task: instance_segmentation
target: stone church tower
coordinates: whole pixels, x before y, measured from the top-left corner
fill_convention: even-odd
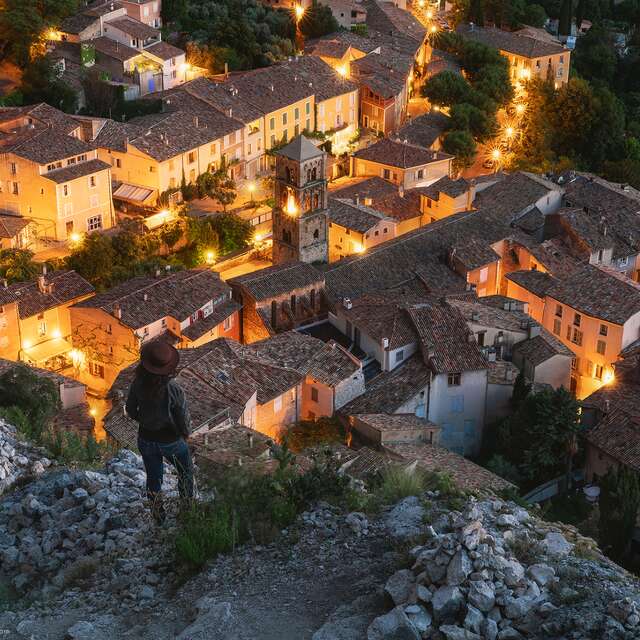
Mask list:
[[[278,264],[293,260],[311,263],[328,261],[328,226],[327,203],[326,153],[301,134],[276,153],[275,192],[275,205],[273,213],[273,263]]]

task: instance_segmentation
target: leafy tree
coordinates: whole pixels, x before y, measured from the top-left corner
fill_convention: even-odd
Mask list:
[[[480,76],[474,84],[474,90],[486,96],[500,106],[504,106],[512,100],[514,93],[509,77],[508,68],[504,65],[489,64],[484,67]]]
[[[422,92],[423,96],[429,99],[431,103],[442,106],[450,106],[457,103],[469,101],[472,92],[471,85],[459,74],[449,71],[443,71],[430,78],[427,83],[423,85]]]
[[[484,0],[470,0],[469,5],[468,20],[481,27],[484,27],[485,23],[484,14]]]
[[[511,405],[514,410],[518,410],[531,391],[531,384],[527,383],[522,371],[517,376],[514,384],[511,401]]]
[[[241,219],[238,215],[230,213],[216,215],[211,218],[211,224],[213,231],[218,235],[218,249],[220,253],[227,253],[247,246],[251,241],[253,234],[253,228],[249,221]]]
[[[628,184],[640,190],[640,161],[628,158],[620,161],[606,161],[603,165],[603,174],[606,179],[615,182]]]
[[[39,436],[57,412],[60,404],[59,393],[55,385],[50,379],[37,375],[26,364],[17,364],[0,375],[0,407],[7,408],[16,408],[20,410],[26,419],[26,427],[33,436]]]
[[[104,117],[116,117],[123,99],[122,88],[111,84],[102,79],[100,70],[96,68],[90,68],[81,81],[82,86],[86,100],[86,108],[87,112],[93,115]]]
[[[20,90],[24,104],[31,104],[43,102],[69,113],[75,113],[77,105],[77,97],[73,89],[58,78],[54,67],[48,58],[41,57],[26,65],[22,78]]]
[[[473,105],[466,103],[460,103],[453,106],[450,111],[451,125],[451,129],[458,130],[469,130],[477,140],[482,141],[492,137],[496,133],[498,126],[497,120],[494,114],[485,112]]]
[[[514,413],[499,425],[496,449],[495,453],[503,456],[516,466],[523,479],[524,484],[531,487],[569,471],[576,453],[577,437],[580,429],[577,400],[563,388],[555,390],[544,390],[538,393],[530,393],[523,398]]]
[[[628,552],[640,505],[640,481],[636,472],[625,466],[616,467],[611,466],[600,483],[601,493],[599,501],[600,516],[599,523],[599,543],[613,559],[620,560],[624,559]]]
[[[36,277],[40,271],[40,266],[33,261],[33,252],[23,249],[4,249],[0,251],[0,276],[5,279],[10,283],[30,280]]]
[[[58,26],[64,18],[76,12],[79,4],[78,0],[4,0],[0,13],[0,42],[5,41],[8,55],[18,64],[26,67],[33,57],[34,52],[42,42],[42,34],[49,28]]]
[[[508,480],[517,486],[523,480],[517,467],[504,456],[497,454],[490,458],[486,464],[486,468],[488,469],[497,475]]]
[[[471,166],[475,157],[476,151],[476,144],[471,134],[465,130],[453,130],[446,133],[443,139],[443,148],[446,152],[456,156],[455,165],[459,169]]]
[[[300,28],[303,34],[307,38],[317,38],[336,31],[339,29],[339,25],[334,17],[330,7],[323,4],[319,4],[317,0],[313,0],[312,4],[306,11],[300,23]]]
[[[562,0],[560,8],[558,31],[559,35],[563,36],[567,36],[571,34],[572,19],[573,11],[573,4],[572,0]]]
[[[592,82],[597,81],[608,86],[613,80],[617,65],[617,56],[610,36],[607,30],[598,25],[594,25],[586,34],[578,39],[575,51],[572,57],[572,65],[581,77]]]
[[[539,4],[526,4],[523,11],[518,18],[520,23],[538,28],[543,28],[547,20],[547,15],[545,9]]]
[[[75,270],[99,289],[104,289],[112,285],[111,277],[116,255],[111,237],[106,235],[94,233],[86,237],[81,245],[73,250],[66,260],[67,267]]]

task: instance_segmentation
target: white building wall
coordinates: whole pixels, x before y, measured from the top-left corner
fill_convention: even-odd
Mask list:
[[[485,410],[487,399],[487,370],[462,372],[460,386],[448,386],[448,374],[438,374],[433,377],[430,392],[429,412],[428,419],[442,427],[440,443],[455,452],[466,455],[472,455],[477,453],[480,446],[485,419]]]

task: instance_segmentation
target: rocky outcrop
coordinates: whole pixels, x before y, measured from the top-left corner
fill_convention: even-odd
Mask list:
[[[532,515],[525,509],[498,499],[469,500],[463,512],[452,511],[434,494],[430,494],[432,525],[423,524],[419,544],[411,550],[412,567],[395,572],[388,580],[384,589],[393,608],[373,621],[368,629],[367,640],[391,640],[397,638],[431,638],[439,640],[519,640],[527,638],[550,638],[616,640],[640,638],[640,586],[637,580],[599,554],[593,542],[579,536],[568,527],[564,532]],[[408,499],[391,510],[401,514],[416,509],[416,499]],[[390,534],[397,534],[398,526],[392,523]]]
[[[0,496],[15,484],[28,478],[34,478],[40,475],[51,465],[51,461],[45,456],[43,451],[29,444],[18,438],[15,428],[5,423],[0,420]]]
[[[523,639],[620,640],[640,638],[640,586],[635,578],[600,555],[595,544],[568,527],[549,524],[514,503],[492,498],[449,501],[435,492],[406,499],[376,515],[344,512],[324,502],[305,512],[270,545],[241,547],[212,561],[202,572],[181,583],[173,555],[176,522],[172,515],[161,530],[152,524],[144,502],[144,475],[140,457],[124,449],[100,471],[52,469],[0,497],[0,590],[8,586],[21,598],[3,611],[0,600],[0,627],[7,638],[49,640],[174,639],[259,640],[519,640]],[[175,495],[175,477],[168,469],[165,487],[169,495]]]

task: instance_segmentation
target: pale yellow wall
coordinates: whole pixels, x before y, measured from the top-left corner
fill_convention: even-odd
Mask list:
[[[523,56],[519,56],[505,51],[500,52],[509,59],[511,71],[511,75],[514,80],[525,80],[530,78],[537,77],[543,80],[547,80],[547,70],[550,62],[553,70],[553,78],[555,85],[559,85],[567,83],[569,78],[570,58],[570,51],[567,50],[562,53],[536,58],[527,58]]]
[[[294,103],[286,107],[270,113],[265,116],[265,145],[266,149],[270,149],[275,144],[279,143],[286,130],[289,141],[296,136],[296,123],[299,129],[298,133],[301,133],[306,128],[313,130],[315,126],[315,99],[313,95],[308,98]],[[283,115],[286,114],[286,124],[283,123]],[[298,109],[298,119],[295,118],[296,109]],[[279,90],[276,86],[274,90]],[[309,105],[307,114],[307,104]]]
[[[426,186],[441,178],[450,174],[451,159],[445,159],[407,169],[403,169],[382,163],[354,157],[352,159],[352,176],[362,177],[369,176],[377,176],[408,189],[420,186]],[[422,177],[420,177],[419,171],[422,171]]]
[[[38,235],[59,240],[67,240],[66,224],[73,221],[74,231],[83,233],[87,231],[87,219],[97,215],[102,215],[102,229],[113,227],[113,217],[111,199],[111,178],[109,169],[105,169],[92,174],[97,182],[95,187],[90,187],[90,175],[82,176],[63,184],[58,184],[44,177],[48,168],[18,157],[13,154],[0,155],[0,208],[33,219],[36,224]],[[85,154],[88,160],[95,158],[97,154],[93,151]],[[13,182],[18,183],[18,195],[13,194]],[[16,175],[11,173],[11,162],[16,164]],[[67,166],[67,159],[62,161],[62,167]],[[64,185],[67,185],[67,195],[64,195]]]

